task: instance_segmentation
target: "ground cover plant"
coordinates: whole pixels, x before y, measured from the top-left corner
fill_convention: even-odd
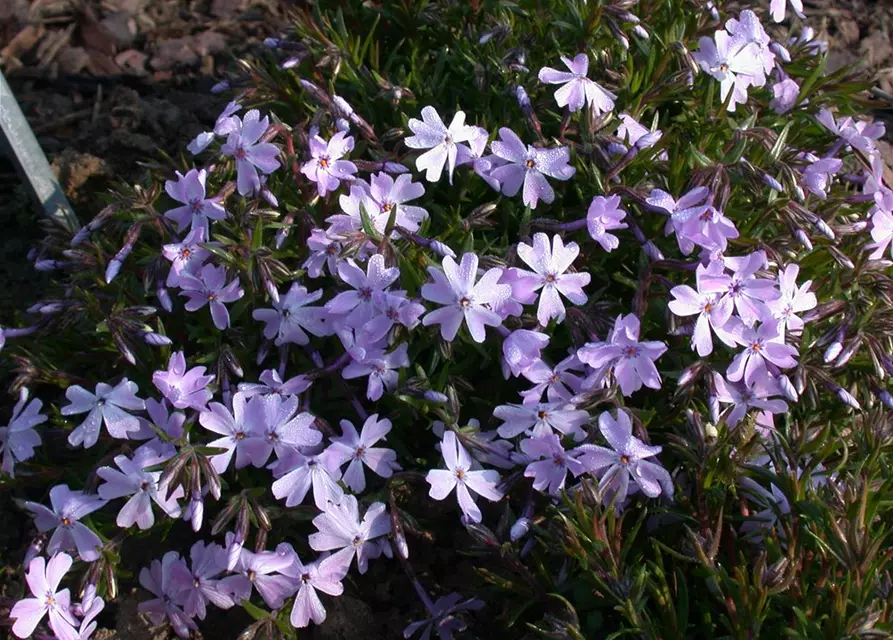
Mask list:
[[[755,637],[886,637],[890,630],[890,396],[893,199],[876,146],[884,128],[866,118],[865,83],[843,71],[825,74],[826,52],[800,17],[800,2],[747,8],[671,0],[628,2],[481,2],[392,2],[306,10],[266,42],[270,52],[216,87],[234,97],[215,125],[176,156],[152,161],[152,181],[116,188],[104,209],[78,230],[52,229],[33,261],[53,285],[0,334],[18,401],[2,416],[2,481],[33,520],[36,538],[23,559],[24,591],[10,604],[9,623],[15,637],[89,638],[124,586],[142,586],[141,613],[185,638],[226,610],[242,608],[250,616],[240,637],[302,637],[344,593],[390,608],[403,637]],[[153,551],[137,566],[128,559],[140,548]]]

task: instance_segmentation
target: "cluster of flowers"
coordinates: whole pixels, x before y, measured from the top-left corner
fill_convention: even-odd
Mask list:
[[[89,589],[77,605],[59,585],[75,553],[84,562],[97,561],[105,544],[81,519],[125,497],[116,518],[118,527],[148,529],[155,523],[155,508],[202,531],[205,497],[221,498],[221,474],[251,466],[272,471],[271,493],[290,508],[311,498],[318,511],[308,546],[321,555],[305,565],[287,542],[271,550],[245,548],[247,524],[227,533],[224,544],[196,542],[187,561],[172,550],[140,573],[140,583],[157,597],[139,607],[159,624],[166,619],[183,638],[205,617],[208,602],[225,609],[252,597],[253,587],[272,610],[294,597],[290,620],[297,628],[326,619],[317,590],[336,597],[353,562],[361,574],[379,556],[407,558],[407,545],[385,504],[375,501],[362,512],[356,496],[367,490],[366,468],[385,480],[401,470],[396,451],[379,446],[392,429],[391,421],[354,404],[363,426],[342,419],[340,435],[309,411],[307,390],[321,377],[366,378],[366,399],[374,401],[401,390],[399,370],[410,366],[408,335],[434,325],[445,342],[455,341],[463,325],[474,343],[499,342],[503,374],[530,382],[518,401],[496,405],[491,414],[502,423],[494,431],[434,423],[444,467],[426,471],[430,497],[443,501],[454,491],[464,522],[480,523],[484,516],[474,495],[499,502],[509,487],[498,470],[522,470],[537,491],[556,498],[569,478],[596,477],[603,503],[622,510],[635,494],[673,499],[674,483],[642,429],[634,436],[635,415],[620,405],[597,416],[599,446],[586,405],[597,391],[616,385],[624,397],[663,385],[656,363],[668,345],[643,339],[641,321],[635,314],[620,314],[609,333],[553,360],[545,352],[572,305],[585,305],[591,274],[573,267],[582,249],[561,234],[537,233],[509,248],[516,265],[481,267],[498,262],[469,250],[461,255],[422,231],[430,213],[418,203],[426,189],[402,163],[347,160],[356,143],[349,132],[361,119],[341,97],[332,96],[337,131],[327,140],[316,126],[309,133],[308,158],[299,169],[321,198],[337,193],[340,210],[306,238],[306,278],[332,277],[339,289],[321,305],[327,286],[311,291],[297,280],[283,293],[266,282],[271,307],[251,310],[259,332],[280,350],[281,365],[215,399],[205,367],[189,367],[181,350],[152,379],[161,398],[140,398],[137,384],[125,378],[114,385],[98,383],[93,391],[70,385],[62,415],[87,415],[67,439],[72,446],[94,447],[104,426],[111,438],[144,442],[130,455],[121,454],[95,472],[102,481],[95,496],[59,484],[50,491],[51,508],[27,502],[38,530],[51,535],[45,554],[29,560],[28,584],[35,597],[20,601],[13,610],[15,635],[28,638],[47,612],[52,630],[59,639],[89,638],[104,602]],[[768,435],[774,414],[785,413],[799,391],[784,372],[798,364],[795,342],[817,301],[809,281],[798,283],[799,265],[772,263],[763,250],[732,257],[726,252],[739,231],[718,205],[720,195],[705,186],[694,186],[678,198],[656,187],[639,205],[644,211],[667,216],[666,228],[686,257],[699,248],[695,285],[673,286],[668,308],[677,316],[695,320],[681,328],[700,358],[713,355],[713,335],[735,352],[723,375],[713,371],[708,382],[712,420],[735,428],[752,409]],[[497,140],[458,111],[447,126],[434,106],[410,121],[406,146],[419,152],[414,166],[432,183],[466,166],[495,190],[533,209],[556,198],[551,180],[568,181],[575,175],[568,146],[530,146],[508,127],[499,128]],[[182,205],[163,214],[176,229],[162,253],[171,266],[157,296],[162,307],[174,311],[168,288],[180,288],[187,313],[208,306],[216,329],[230,328],[229,305],[245,296],[238,276],[214,260],[211,226],[228,218],[223,195],[207,197],[208,170],[193,169],[166,184],[167,195]],[[798,87],[780,68],[787,50],[771,41],[754,13],[745,10],[711,38],[703,38],[694,60],[721,84],[721,96],[732,112],[776,72],[775,107],[779,113],[795,108]],[[220,154],[233,158],[238,193],[277,204],[266,177],[281,167],[276,125],[233,102],[213,128],[188,145],[193,154],[202,153],[221,137]],[[839,122],[826,110],[817,117],[838,139],[829,150],[803,152],[796,190],[822,198],[842,163],[836,154],[852,147],[878,158],[874,143],[884,128],[849,119]],[[585,219],[542,226],[570,233],[582,229],[607,253],[619,247],[618,232],[629,228],[652,261],[663,257],[634,224],[616,195],[592,197]],[[616,96],[588,77],[588,56],[561,59],[569,71],[542,68],[539,81],[560,86],[554,100],[572,113],[588,107],[595,116],[614,111]],[[28,460],[42,440],[34,428],[48,419],[24,391],[8,426],[0,430],[3,471],[12,475],[16,464]],[[872,198],[871,227],[875,260],[893,242],[893,192],[883,184],[879,160],[863,180],[865,196]],[[428,249],[438,260],[416,299],[381,247],[383,237]],[[625,159],[656,145],[663,134],[619,113],[614,152]],[[454,611],[479,607],[452,594],[433,603],[420,591],[431,618],[407,627],[407,635],[443,622]],[[190,488],[171,484],[192,449],[193,438],[212,450]],[[290,345],[306,348],[317,368],[288,378],[285,366]],[[328,364],[310,344],[312,337],[338,339],[344,353]],[[129,252],[122,249],[110,264],[105,278],[114,280]],[[512,529],[513,542],[528,534],[528,513]],[[443,403],[447,396],[430,388],[419,396],[424,402]],[[523,313],[535,305],[536,322],[519,329]],[[858,408],[855,398],[838,388],[839,398]],[[520,107],[532,108],[524,90],[518,89]],[[765,183],[779,192],[782,185],[766,173]],[[207,439],[191,425],[196,422],[214,435]]]

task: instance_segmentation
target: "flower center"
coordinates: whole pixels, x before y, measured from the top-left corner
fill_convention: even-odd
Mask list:
[[[526,167],[531,169],[535,167],[536,166],[536,162],[532,159],[528,159],[525,163]]]
[[[386,202],[381,205],[381,211],[382,213],[386,213],[390,212],[393,208],[393,204]]]
[[[565,462],[565,457],[559,454],[555,454],[553,457],[553,463],[557,466],[559,467],[564,466]]]
[[[762,345],[760,341],[753,343],[752,348],[751,346],[752,351],[756,352],[760,352],[762,348]]]
[[[550,385],[551,384],[555,384],[559,382],[560,378],[558,374],[553,373],[549,378]]]
[[[625,465],[629,463],[631,461],[630,460],[629,456],[625,455],[621,455],[620,458],[620,462]]]
[[[202,200],[198,198],[195,198],[189,201],[190,208],[193,213],[197,213],[201,211],[202,205]]]
[[[712,303],[708,302],[704,304],[704,309],[703,309],[705,313],[709,313],[713,310],[713,306]]]
[[[239,441],[243,440],[246,436],[244,432],[240,431],[239,431],[234,434],[234,438],[238,441]]]
[[[66,516],[61,518],[61,525],[64,527],[70,527],[72,523],[71,519]]]
[[[335,255],[337,251],[337,247],[333,244],[329,245],[326,249],[326,253],[329,255]]]
[[[318,159],[318,163],[319,167],[324,168],[328,168],[330,163],[329,159],[327,157],[323,156]]]
[[[464,480],[465,474],[465,470],[461,468],[460,468],[455,471],[455,475],[457,479],[461,482],[465,481]]]
[[[46,597],[46,604],[49,606],[54,606],[55,604],[55,599],[53,594],[52,593],[48,593]]]
[[[185,260],[189,258],[192,252],[190,248],[185,248],[181,250],[181,258]]]
[[[627,346],[624,351],[624,355],[628,358],[633,358],[639,356],[639,351],[638,347],[634,346]]]
[[[361,546],[363,544],[363,540],[361,536],[357,535],[355,535],[352,540],[352,545],[355,547]]]
[[[362,459],[364,457],[366,449],[364,446],[360,446],[355,450],[354,457],[354,458],[358,459]]]
[[[728,72],[729,68],[728,64],[722,62],[719,66],[719,70],[723,73]]]
[[[209,302],[213,302],[216,298],[216,294],[212,293],[208,293],[207,295],[207,299]]]
[[[553,283],[557,280],[555,275],[550,273],[546,275],[544,279],[546,283]]]
[[[240,146],[235,149],[234,155],[237,159],[242,160],[243,160],[247,157],[247,153],[244,147]]]
[[[537,415],[540,420],[545,420],[547,416],[547,412],[545,410],[542,410],[538,411]]]
[[[305,584],[309,583],[311,579],[311,575],[308,573],[303,573],[301,576],[301,581]]]
[[[140,490],[143,491],[147,491],[149,488],[150,484],[147,480],[143,480],[140,485]]]
[[[370,300],[372,296],[372,292],[370,288],[366,287],[359,289],[360,297],[365,300]]]
[[[256,572],[253,570],[249,570],[247,574],[247,578],[251,581],[253,582],[255,580],[256,576]]]
[[[465,308],[469,307],[471,303],[471,300],[467,297],[462,297],[459,301],[459,303],[458,303],[460,307]]]
[[[200,586],[200,581],[197,577],[193,580],[193,584],[195,588],[199,588]]]
[[[449,134],[445,134],[443,138],[443,144],[448,145],[449,145],[453,144],[453,140]]]

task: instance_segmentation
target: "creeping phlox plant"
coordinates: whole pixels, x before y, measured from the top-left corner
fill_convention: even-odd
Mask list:
[[[332,602],[347,591],[364,600],[382,584],[403,636],[450,638],[462,630],[501,637],[588,638],[619,631],[654,638],[724,635],[752,638],[770,625],[796,637],[887,637],[893,600],[888,533],[893,442],[885,377],[893,373],[893,283],[890,279],[893,199],[877,144],[885,129],[859,114],[865,85],[841,72],[825,74],[826,46],[802,23],[784,27],[785,1],[726,14],[719,3],[667,0],[349,3],[341,10],[300,12],[293,32],[266,42],[270,53],[216,88],[236,94],[212,129],[188,144],[188,155],[152,163],[148,183],[117,188],[106,208],[73,235],[55,228],[37,254],[37,268],[55,273],[54,289],[1,333],[20,397],[0,435],[3,470],[38,532],[24,562],[29,591],[9,612],[16,637],[89,638],[120,580],[145,589],[138,611],[184,638],[219,610],[242,606],[253,619],[241,638],[272,637],[324,622]]]

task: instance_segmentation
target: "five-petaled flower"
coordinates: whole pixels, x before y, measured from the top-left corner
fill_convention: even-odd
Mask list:
[[[506,164],[492,169],[489,175],[501,184],[502,193],[510,197],[514,196],[523,188],[522,200],[525,206],[535,209],[540,200],[548,204],[554,201],[555,193],[545,176],[565,181],[570,179],[577,170],[569,164],[570,154],[568,147],[558,147],[543,149],[524,144],[511,129],[504,127],[499,129],[500,139],[491,143],[491,149],[496,156],[505,160]]]
[[[472,469],[473,461],[465,447],[461,444],[453,431],[447,430],[442,437],[441,450],[447,469],[434,469],[428,472],[426,479],[430,486],[429,495],[436,500],[444,500],[455,488],[460,507],[468,520],[475,523],[481,522],[482,513],[469,492],[471,491],[492,501],[500,501],[504,495],[498,487],[500,476],[495,470]]]
[[[177,181],[169,180],[165,182],[165,190],[172,199],[183,205],[167,211],[163,215],[175,222],[178,227],[178,231],[182,231],[189,227],[193,229],[202,228],[207,231],[210,220],[221,220],[226,218],[227,213],[217,198],[206,198],[207,171],[203,169],[191,169],[185,175],[177,171]]]
[[[226,268],[222,266],[215,266],[211,264],[205,264],[197,274],[180,274],[180,287],[184,290],[179,294],[188,298],[184,306],[187,311],[191,312],[196,311],[209,304],[213,323],[217,329],[224,330],[229,327],[230,319],[229,312],[225,304],[239,300],[244,294],[238,277],[226,284]]]
[[[258,170],[265,174],[271,173],[281,166],[277,158],[280,152],[277,146],[268,142],[257,142],[269,127],[269,118],[265,116],[262,120],[257,110],[249,110],[241,120],[238,116],[231,116],[234,126],[221,150],[223,154],[231,156],[235,159],[237,174],[237,186],[240,194],[246,196],[259,191],[261,182]]]
[[[341,159],[348,153],[353,150],[355,140],[344,132],[338,132],[327,142],[317,134],[310,139],[309,148],[312,158],[301,167],[301,172],[310,180],[316,184],[319,196],[324,196],[328,193],[337,189],[342,181],[351,181],[358,168],[352,161]]]
[[[561,55],[561,60],[570,72],[561,71],[546,66],[539,71],[538,78],[542,83],[564,85],[553,94],[559,107],[567,106],[570,112],[574,112],[582,109],[584,105],[590,105],[596,115],[613,110],[616,95],[608,91],[587,77],[589,63],[588,56],[584,53],[579,53],[572,60]]]
[[[95,495],[89,495],[81,491],[72,491],[65,484],[53,486],[49,494],[52,510],[38,503],[26,501],[23,506],[34,514],[36,527],[41,533],[54,530],[47,546],[47,554],[54,555],[60,551],[76,549],[82,561],[91,562],[98,559],[102,543],[98,535],[78,520],[107,504],[104,499]]]
[[[30,562],[26,578],[29,589],[34,597],[22,599],[15,604],[10,612],[9,617],[15,621],[12,627],[13,634],[20,638],[31,638],[38,624],[48,613],[50,627],[56,636],[64,640],[70,640],[79,636],[75,629],[79,624],[70,611],[71,602],[69,589],[58,589],[61,580],[69,570],[73,562],[69,554],[59,553],[47,561],[41,557],[35,558]]]
[[[561,299],[561,294],[576,305],[586,304],[587,296],[581,289],[590,283],[590,274],[586,272],[578,273],[565,273],[579,254],[579,247],[574,241],[565,246],[560,236],[556,234],[553,238],[550,246],[549,237],[544,233],[536,233],[533,239],[533,247],[522,242],[518,244],[517,251],[518,255],[535,273],[521,271],[526,275],[533,277],[535,281],[534,290],[541,290],[536,318],[542,326],[546,326],[552,318],[556,318],[558,323],[562,322],[566,313],[565,307]]]
[[[411,118],[408,122],[409,127],[415,135],[407,137],[404,141],[407,146],[414,149],[429,149],[417,158],[416,166],[419,171],[426,170],[426,180],[433,182],[439,182],[445,163],[448,167],[448,176],[450,184],[452,184],[454,170],[457,163],[469,158],[471,154],[470,150],[459,143],[468,142],[479,133],[476,127],[465,125],[465,113],[457,110],[449,127],[445,125],[434,107],[426,106],[421,110],[422,120]]]

